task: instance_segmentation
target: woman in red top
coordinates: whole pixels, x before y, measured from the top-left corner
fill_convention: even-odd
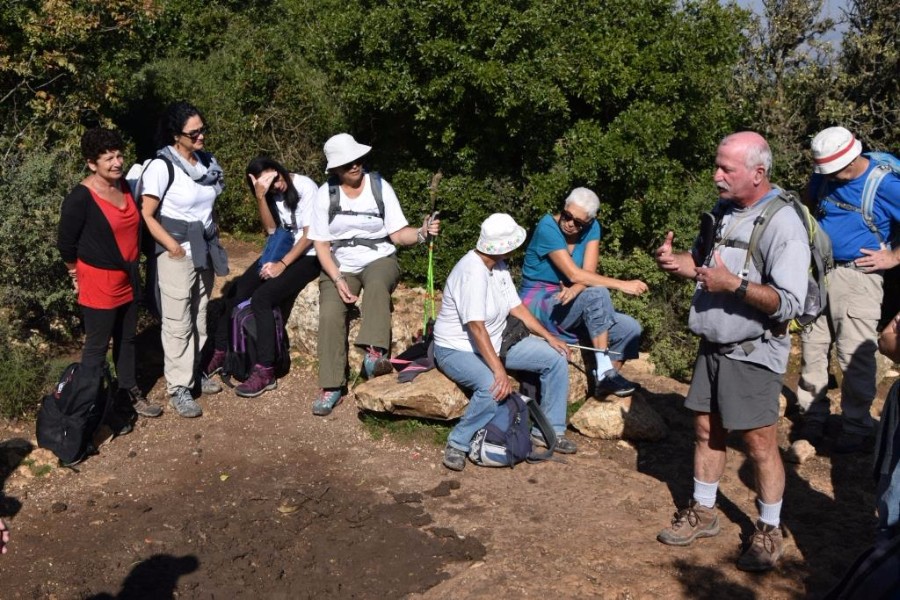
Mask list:
[[[86,336],[81,361],[81,370],[87,374],[100,369],[105,362],[110,336],[113,341],[113,353],[119,389],[119,398],[130,402],[139,415],[157,418],[162,412],[161,407],[151,403],[145,398],[137,384],[135,372],[135,342],[137,311],[135,299],[141,222],[140,213],[123,177],[123,140],[116,131],[98,128],[86,131],[81,140],[81,151],[91,173],[67,195],[63,202],[58,233],[58,248],[67,267],[82,310]]]

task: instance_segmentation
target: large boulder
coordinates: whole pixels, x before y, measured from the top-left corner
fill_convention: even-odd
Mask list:
[[[634,441],[658,441],[668,436],[668,429],[662,418],[646,401],[639,391],[628,398],[617,398],[609,402],[601,402],[591,398],[571,417],[570,424],[584,436],[609,440],[622,439]]]
[[[433,369],[417,376],[413,381],[406,383],[398,383],[396,374],[378,377],[357,386],[353,391],[358,408],[371,411],[444,420],[457,419],[464,413],[468,400],[459,387],[437,370]]]

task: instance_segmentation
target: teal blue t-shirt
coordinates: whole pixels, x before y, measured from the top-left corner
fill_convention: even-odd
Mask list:
[[[526,250],[522,274],[524,279],[557,284],[561,281],[570,283],[553,264],[549,257],[550,252],[562,249],[567,251],[567,243],[563,234],[553,216],[548,214],[541,219],[536,227],[532,238]],[[599,241],[601,236],[601,228],[595,219],[589,228],[582,232],[580,239],[576,242],[572,256],[573,261],[579,268],[583,267],[585,249],[588,243],[593,240]]]

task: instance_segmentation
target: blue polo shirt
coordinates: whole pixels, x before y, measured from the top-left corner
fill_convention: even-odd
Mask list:
[[[555,266],[549,258],[549,254],[557,250],[568,250],[565,237],[553,216],[548,214],[541,219],[536,227],[531,240],[526,250],[522,274],[525,279],[556,284],[562,281],[569,283]],[[587,243],[592,240],[599,240],[601,236],[601,230],[596,218],[589,228],[583,231],[574,246],[572,256],[573,262],[580,268],[584,266],[584,255]]]

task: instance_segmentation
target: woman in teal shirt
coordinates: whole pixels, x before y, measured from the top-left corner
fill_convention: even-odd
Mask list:
[[[598,393],[611,393],[621,397],[629,396],[637,386],[618,373],[625,360],[637,357],[640,342],[641,326],[633,317],[614,311],[608,289],[616,289],[631,295],[640,295],[649,289],[642,280],[620,280],[597,274],[601,228],[595,218],[600,205],[598,195],[586,188],[575,188],[567,198],[563,210],[557,215],[546,215],[539,221],[525,255],[522,284],[519,292],[523,302],[547,329],[562,339],[573,343],[587,336],[595,350],[597,368],[595,372]]]

